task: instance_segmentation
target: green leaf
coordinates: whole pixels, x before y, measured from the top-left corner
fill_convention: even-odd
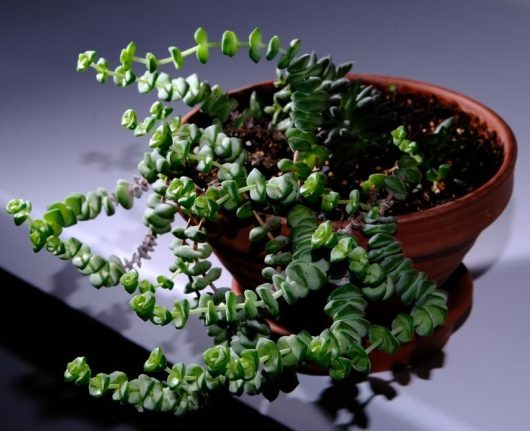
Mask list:
[[[246,169],[239,163],[236,162],[232,163],[223,163],[223,168],[219,169],[218,173],[218,177],[219,181],[230,180],[243,180],[247,176]]]
[[[125,67],[130,68],[134,60],[134,56],[136,52],[136,45],[134,41],[131,41],[127,46],[126,48],[121,51],[120,57],[120,61]]]
[[[395,242],[395,237],[391,235],[382,233],[380,233],[371,237],[368,242],[369,247],[373,249],[380,248],[386,246]]]
[[[155,72],[158,66],[158,61],[155,55],[151,53],[147,53],[145,58],[147,70],[152,73]]]
[[[328,368],[330,360],[334,359],[338,352],[338,345],[336,341],[329,330],[325,329],[320,335],[313,337],[309,344],[307,351],[307,355],[310,359],[315,361],[319,364]]]
[[[150,318],[154,309],[156,301],[154,293],[150,291],[148,291],[134,297],[130,300],[129,304],[132,308],[142,320],[146,321]]]
[[[91,372],[90,368],[87,363],[85,357],[78,357],[67,364],[67,367],[64,376],[65,381],[73,383],[77,385],[88,384],[91,377]]]
[[[245,317],[248,319],[254,319],[259,313],[256,303],[257,299],[257,296],[255,292],[250,290],[245,290],[244,293],[245,300],[244,303]]]
[[[346,283],[334,289],[327,300],[349,300],[363,297],[360,289],[354,285],[350,283]]]
[[[412,340],[414,333],[414,328],[413,319],[411,316],[401,313],[392,321],[392,331],[394,332],[399,331],[396,336],[398,340],[402,343],[406,343]]]
[[[261,285],[256,288],[256,292],[260,297],[263,301],[267,309],[272,316],[276,316],[279,312],[279,306],[278,302],[274,297],[271,291],[272,286],[269,282]]]
[[[411,287],[416,287],[416,284],[420,275],[419,271],[412,269],[404,269],[399,275],[396,285],[396,289],[398,293],[404,293],[408,291],[412,290]],[[409,293],[409,302],[414,296],[414,291],[411,296]]]
[[[89,395],[96,397],[100,397],[104,395],[107,391],[110,383],[110,379],[108,375],[103,373],[98,373],[95,377],[91,378],[89,382]]]
[[[299,260],[295,260],[286,267],[285,271],[288,278],[304,288],[311,290],[317,290],[325,286],[327,282],[327,276],[315,266],[310,263]]]
[[[313,170],[315,168],[321,168],[326,160],[330,157],[327,150],[324,146],[316,145],[311,148],[311,150],[301,154],[299,165],[306,166],[309,170]]]
[[[257,351],[253,349],[246,349],[241,351],[239,360],[241,367],[243,370],[243,379],[246,381],[252,380],[256,377],[259,367],[260,362],[259,355]]]
[[[438,326],[443,325],[447,317],[447,308],[432,304],[433,305],[425,305],[424,309],[425,308],[432,320],[435,327]]]
[[[173,318],[172,313],[165,306],[155,305],[152,315],[150,319],[155,325],[159,325],[164,326],[172,322]]]
[[[109,75],[108,72],[108,63],[106,59],[102,58],[99,58],[96,64],[96,68],[97,72],[96,74],[96,78],[98,82],[104,84],[107,80]]]
[[[363,283],[369,286],[379,285],[386,278],[386,274],[380,265],[376,263],[372,263],[367,267],[365,276],[363,279]]]
[[[334,359],[330,363],[330,368],[329,373],[331,378],[335,380],[342,380],[346,378],[350,373],[352,366],[352,362],[348,359],[343,357],[339,357]]]
[[[131,270],[121,276],[120,281],[120,282],[124,287],[127,292],[131,294],[135,292],[138,285],[139,277],[138,272],[135,270]]]
[[[298,187],[296,179],[294,178],[292,174],[288,173],[277,177],[270,178],[266,184],[266,192],[268,197],[272,200],[277,201],[283,205],[287,206],[295,202],[298,197]]]
[[[362,338],[368,333],[369,322],[360,317],[334,321],[330,328],[333,335],[337,340],[341,352],[347,352],[349,349],[351,344],[360,343]]]
[[[173,179],[169,185],[166,191],[166,198],[173,201],[177,201],[181,198],[189,196],[194,194],[195,189],[195,185],[192,179],[185,176],[181,176],[183,177]]]
[[[139,282],[138,287],[140,293],[151,292],[153,292],[153,294],[156,290],[153,284],[149,282],[150,281],[144,279]]]
[[[227,323],[228,322],[233,322],[237,320],[238,316],[237,307],[236,309],[237,301],[237,296],[232,291],[228,291],[225,293],[225,297],[226,311],[225,309]]]
[[[259,354],[260,360],[263,364],[263,367],[266,372],[273,374],[280,374],[283,369],[283,361],[277,346],[272,340],[260,337],[256,346],[256,350],[257,350]]]
[[[257,242],[263,240],[267,235],[268,231],[265,227],[261,226],[257,226],[257,227],[252,228],[249,233],[249,240],[252,242]]]
[[[349,201],[346,205],[345,209],[348,214],[351,215],[355,214],[359,206],[360,200],[360,194],[359,190],[355,189],[350,192],[349,197]]]
[[[202,27],[199,27],[194,34],[194,38],[198,45],[196,53],[197,59],[204,64],[208,62],[209,56],[208,38],[207,33]]]
[[[266,243],[265,248],[266,253],[271,254],[277,253],[283,249],[288,246],[290,241],[288,237],[281,235],[280,235],[271,240]]]
[[[242,367],[241,363],[238,358],[233,358],[233,357],[229,360],[226,372],[226,378],[232,382],[242,380],[244,376],[244,371]]]
[[[287,130],[286,134],[289,146],[292,151],[300,151],[305,152],[310,150],[312,146],[318,144],[314,133],[295,128],[291,128]]]
[[[225,373],[228,364],[230,359],[230,351],[228,347],[223,345],[219,345],[208,349],[203,353],[203,358],[209,372],[214,376],[220,375]]]
[[[232,57],[236,54],[239,49],[239,42],[236,34],[232,31],[227,30],[223,34],[222,38],[221,47],[223,54],[228,55],[226,56]]]
[[[189,319],[190,305],[189,301],[186,298],[181,300],[177,300],[174,304],[172,312],[174,326],[178,329],[180,329],[184,327]]]
[[[205,321],[206,325],[213,325],[218,322],[219,318],[219,315],[217,310],[213,301],[209,301],[207,305],[207,310],[205,314]]]
[[[95,60],[97,55],[95,51],[86,51],[84,52],[79,54],[77,64],[77,71],[79,72],[86,71]]]
[[[127,129],[132,130],[134,130],[138,124],[137,115],[135,111],[131,109],[127,109],[124,113],[121,120],[121,125]]]
[[[160,411],[162,407],[163,401],[163,388],[159,381],[155,381],[150,391],[144,399],[142,404],[145,409],[149,411]]]
[[[153,134],[149,142],[149,146],[152,148],[160,148],[164,152],[168,150],[170,145],[173,143],[171,131],[168,124],[164,123],[159,127],[156,130]]]
[[[176,69],[181,69],[184,65],[184,59],[182,55],[180,50],[176,47],[173,46],[168,48],[170,55]]]
[[[221,185],[224,192],[229,195],[230,199],[231,200],[236,202],[237,203],[239,202],[240,198],[239,190],[237,182],[233,180],[226,180],[221,182]]]
[[[379,233],[383,233],[393,235],[396,233],[398,227],[396,223],[391,222],[383,224],[364,224],[362,227],[362,231],[364,235],[369,237]]]
[[[76,216],[72,210],[68,206],[61,202],[57,202],[48,206],[48,210],[52,210],[56,209],[60,212],[63,222],[64,222],[63,227],[68,227],[77,224]]]
[[[300,189],[300,193],[310,204],[315,204],[321,196],[324,190],[325,185],[327,178],[323,173],[319,172],[315,172],[310,175],[306,180]]]
[[[270,40],[267,47],[266,58],[269,61],[273,59],[276,56],[280,49],[280,46],[281,42],[279,37],[275,35]]]
[[[417,272],[417,277],[413,278],[411,282],[404,286],[400,283],[403,278],[405,278],[405,275],[399,278],[398,282],[396,284],[396,288],[398,292],[402,292],[401,298],[404,304],[409,305],[413,303],[418,296],[419,290],[423,284],[423,283],[427,281],[427,277],[426,273],[422,272],[418,272],[414,270],[411,270],[404,274],[407,274],[411,272]]]
[[[349,270],[359,277],[363,277],[369,264],[368,255],[365,249],[361,247],[356,247],[348,254],[349,264]]]
[[[397,176],[393,175],[389,175],[384,178],[384,182],[386,187],[392,192],[396,193],[397,194],[406,194],[407,190],[406,186],[403,180]]]
[[[260,29],[256,27],[249,35],[249,56],[253,62],[258,63],[261,58],[262,38],[262,33]]]
[[[165,355],[163,351],[159,346],[150,353],[149,357],[144,364],[144,370],[147,372],[156,372],[161,371],[165,369],[167,365],[167,361]]]
[[[348,353],[348,355],[352,360],[352,367],[357,371],[361,373],[367,374],[370,372],[371,366],[370,360],[366,352],[360,345],[356,344],[352,344]]]
[[[280,58],[278,62],[278,67],[279,69],[283,69],[289,66],[289,65],[299,50],[301,46],[301,42],[299,39],[295,39],[290,42],[290,46],[289,47],[286,51]]]
[[[184,383],[186,374],[186,369],[185,365],[181,363],[177,363],[171,368],[171,372],[168,375],[167,380],[168,386],[172,389],[176,389]]]
[[[134,201],[134,197],[130,188],[130,183],[125,180],[118,180],[114,191],[116,199],[119,205],[126,209],[132,209]]]
[[[364,181],[361,185],[362,189],[366,192],[370,192],[373,189],[380,189],[384,186],[384,182],[386,177],[386,175],[381,173],[375,173],[377,174],[373,174],[369,175],[368,180]]]
[[[285,367],[293,367],[297,365],[302,359],[305,353],[307,346],[295,335],[289,335],[280,337],[277,342],[277,346],[282,356],[283,363]]]
[[[353,248],[357,246],[357,242],[355,238],[348,236],[350,237],[345,237],[340,239],[337,245],[335,245],[331,251],[330,258],[331,263],[337,263],[345,260],[353,249]]]
[[[198,196],[194,201],[192,207],[192,211],[197,217],[202,218],[214,218],[219,210],[219,205],[213,200],[209,199],[205,196]]]
[[[424,336],[428,337],[431,336],[434,330],[434,324],[428,312],[425,308],[421,307],[417,307],[412,310],[411,315],[412,316],[416,333],[420,336]]]
[[[369,300],[373,301],[382,300],[385,295],[387,291],[387,282],[385,281],[374,287],[363,287],[362,289],[363,293]]]
[[[328,221],[321,223],[312,235],[311,240],[311,245],[315,250],[324,246],[330,248],[334,247],[337,243],[337,238],[333,228],[332,222],[328,220]]]
[[[399,342],[397,338],[386,328],[382,326],[378,325],[372,325],[369,329],[369,339],[372,344],[378,344],[378,348],[389,354],[391,354],[395,352],[399,346]]]
[[[27,212],[27,213],[31,212],[31,202],[20,199],[11,199],[6,205],[5,210],[7,214],[14,215],[21,212]]]
[[[136,81],[136,77],[132,69],[128,69],[124,66],[119,66],[114,70],[114,74],[113,78],[116,85],[124,87],[129,85]]]
[[[60,235],[65,224],[61,211],[56,208],[55,209],[51,209],[46,212],[43,217],[44,220],[47,224],[53,230],[53,234],[56,236]]]
[[[288,252],[283,252],[285,253],[273,254],[268,254],[265,256],[264,263],[269,266],[284,266],[288,264],[292,261],[293,257],[292,258],[292,253]]]
[[[409,154],[415,154],[417,150],[417,146],[416,142],[411,141],[407,138],[407,134],[406,130],[404,126],[399,126],[398,128],[391,132],[392,139],[394,144],[402,151]]]
[[[340,194],[334,191],[329,191],[322,194],[321,210],[325,212],[330,212],[334,210],[337,206],[340,199]]]

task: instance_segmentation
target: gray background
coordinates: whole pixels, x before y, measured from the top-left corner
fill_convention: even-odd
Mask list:
[[[391,382],[397,396],[377,396],[365,407],[371,429],[432,429],[530,429],[528,362],[530,358],[527,267],[530,262],[529,230],[527,224],[530,172],[526,167],[530,160],[528,119],[530,112],[530,2],[524,0],[410,1],[197,1],[16,1],[2,0],[0,7],[0,189],[0,202],[16,196],[33,200],[37,210],[71,192],[113,187],[117,178],[131,178],[146,144],[118,125],[123,111],[130,106],[145,114],[154,97],[138,95],[135,90],[97,84],[93,72],[75,73],[77,53],[92,48],[115,65],[121,48],[134,39],[140,51],[165,56],[167,46],[191,47],[194,29],[202,24],[214,40],[228,27],[243,37],[257,25],[269,36],[276,33],[286,40],[301,37],[304,49],[332,55],[337,62],[356,60],[354,71],[407,77],[435,83],[472,96],[495,110],[512,126],[520,146],[515,192],[511,204],[501,218],[483,235],[465,262],[476,275],[474,308],[466,324],[456,333],[445,350],[444,363],[412,375],[407,385]],[[94,291],[70,268],[44,255],[32,255],[22,229],[15,229],[3,214],[0,223],[3,246],[0,250],[0,265],[122,333],[125,337],[150,348],[162,343],[174,358],[195,358],[206,343],[198,324],[185,334],[155,330],[131,317],[122,291]],[[305,377],[298,392],[273,405],[254,400],[246,401],[296,429],[326,429],[336,420],[347,422],[353,409],[340,408],[339,416],[322,414],[323,409],[313,404],[327,385],[327,379]],[[106,254],[130,252],[145,232],[139,221],[141,209],[139,205],[131,212],[74,228],[74,233]],[[273,77],[273,64],[253,64],[243,52],[231,60],[213,54],[210,66],[202,66],[191,60],[185,70],[229,89]],[[374,392],[374,382],[359,386],[359,401],[370,399]],[[162,244],[161,261],[146,268],[153,273],[165,270]],[[180,105],[176,112],[187,112]]]

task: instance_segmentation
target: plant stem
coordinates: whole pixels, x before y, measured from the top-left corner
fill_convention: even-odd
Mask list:
[[[300,151],[298,150],[297,149],[294,153],[293,158],[293,162],[295,162],[295,163],[299,161],[300,157]]]
[[[254,210],[252,211],[255,218],[261,226],[265,226],[265,223],[258,213]],[[273,234],[270,232],[267,233],[268,238],[272,240],[275,238]]]
[[[193,54],[198,50],[199,46],[197,45],[180,52],[183,58],[187,57]],[[172,56],[163,58],[157,60],[160,65],[171,64],[173,61]],[[207,44],[208,48],[216,48],[221,47],[221,42],[208,42]],[[133,60],[139,63],[147,64],[146,58],[135,56],[134,55]],[[238,44],[239,48],[244,47],[248,47],[250,43],[246,42],[239,42]],[[265,45],[262,46],[265,47]]]

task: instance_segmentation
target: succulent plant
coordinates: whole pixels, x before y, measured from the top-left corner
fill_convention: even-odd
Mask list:
[[[139,137],[148,137],[150,149],[137,166],[140,176],[131,181],[119,180],[112,192],[100,188],[86,194],[75,193],[51,205],[39,219],[31,216],[31,202],[19,199],[10,201],[6,209],[17,225],[27,223],[34,252],[43,249],[73,264],[97,288],[121,285],[131,296],[129,305],[141,320],[182,329],[193,316],[202,320],[215,345],[203,352],[203,364],[169,363],[160,347],[152,351],[144,365],[145,373],[131,379],[122,372],[94,374],[83,356],[68,363],[65,380],[88,386],[91,396],[112,395],[112,399],[146,410],[166,411],[179,415],[204,405],[212,391],[227,390],[237,395],[263,393],[269,400],[295,387],[297,370],[310,362],[328,370],[332,379],[344,379],[352,373],[370,373],[370,352],[379,349],[391,353],[415,336],[429,336],[447,317],[447,294],[423,273],[414,269],[395,237],[398,226],[389,209],[420,187],[424,178],[434,184],[451,176],[450,169],[410,138],[404,125],[385,132],[380,126],[390,112],[378,89],[345,77],[352,64],[337,65],[328,57],[318,58],[314,53],[299,55],[301,41],[293,40],[285,48],[277,35],[264,42],[260,29],[253,30],[247,41],[240,41],[234,32],[224,31],[221,41],[211,42],[204,28],[195,31],[195,45],[185,50],[169,47],[169,56],[160,59],[151,53],[138,57],[134,42],[121,51],[119,66],[113,69],[92,50],[79,54],[77,70],[94,69],[99,83],[111,79],[120,87],[136,85],[140,94],[153,92],[158,96],[144,119],[130,108],[122,116],[122,125]],[[247,106],[241,106],[218,85],[212,86],[195,75],[173,78],[162,67],[182,69],[189,56],[195,55],[202,64],[208,62],[210,50],[218,48],[229,58],[245,50],[252,61],[277,61],[276,89],[270,101],[262,101],[259,94],[252,94]],[[216,284],[223,269],[211,265],[208,227],[213,223],[224,223],[227,216],[254,223],[248,239],[263,246],[265,283],[238,294]],[[96,256],[88,245],[63,233],[66,228],[102,215],[112,216],[118,206],[129,210],[139,196],[151,189],[143,219],[148,234],[131,259]],[[331,324],[319,333],[302,332],[286,336],[273,336],[268,322],[318,290],[327,292],[327,303],[321,304]],[[244,128],[250,120],[260,120],[282,137],[285,155],[267,172],[251,166],[245,142],[230,133],[234,128]],[[351,185],[347,193],[331,187],[330,174],[340,175],[373,149],[397,154],[393,165],[367,176],[363,182]],[[151,281],[141,276],[142,259],[149,256],[158,236],[169,233],[176,237],[170,249],[175,258],[167,273]],[[366,320],[367,303],[397,297],[411,312],[394,315],[389,328]],[[180,121],[170,103],[181,100],[191,107],[199,105],[207,124]],[[159,289],[177,289],[184,285],[183,292],[170,309],[156,302]],[[450,118],[425,139],[442,141],[451,122]],[[289,235],[280,234],[281,223],[288,223]],[[173,223],[179,213],[186,221],[185,225]],[[134,70],[137,63],[146,68],[143,73]]]

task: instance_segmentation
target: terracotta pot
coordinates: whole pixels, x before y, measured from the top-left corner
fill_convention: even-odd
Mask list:
[[[361,79],[365,82],[379,86],[397,85],[397,90],[414,94],[433,95],[443,104],[457,106],[497,135],[499,144],[503,149],[503,160],[497,173],[486,183],[471,193],[448,203],[426,210],[399,216],[397,239],[401,241],[404,254],[413,260],[415,268],[425,272],[449,293],[449,314],[445,325],[438,328],[431,338],[416,337],[412,342],[402,346],[394,355],[388,355],[378,350],[371,353],[372,371],[386,370],[397,364],[407,365],[416,362],[442,348],[458,323],[464,319],[471,306],[472,290],[472,280],[464,266],[456,270],[482,230],[488,226],[502,213],[511,196],[516,155],[516,143],[514,135],[506,123],[495,113],[480,103],[458,93],[429,84],[400,78],[366,75],[349,75],[349,79]],[[252,244],[248,239],[249,231],[255,225],[223,213],[223,223],[208,223],[209,240],[220,260],[233,276],[233,290],[240,292],[246,288],[253,288],[265,281],[261,276],[264,255],[261,245]],[[312,333],[318,333],[325,327],[329,326],[329,319],[322,310],[329,292],[319,291],[312,294],[284,312],[280,320],[269,322],[273,331],[279,336],[305,329]],[[398,311],[408,311],[397,299],[388,301],[371,303],[367,310],[367,318],[374,323],[388,325]],[[263,97],[272,96],[274,89],[272,82],[265,82],[237,90],[231,93],[243,104],[247,102],[252,91],[256,90]],[[205,119],[197,109],[184,116],[184,121],[192,121],[200,125]],[[287,223],[283,219],[280,233],[289,235]],[[312,368],[306,371],[320,374],[323,370]]]
[[[490,225],[502,212],[510,199],[513,186],[513,176],[516,157],[516,143],[514,135],[507,124],[494,112],[480,103],[460,94],[431,84],[401,78],[367,75],[356,75],[350,74],[349,79],[361,79],[365,82],[379,86],[397,85],[397,91],[404,91],[410,93],[433,95],[444,105],[456,105],[462,110],[486,125],[489,130],[496,133],[499,143],[503,148],[503,158],[501,166],[493,178],[471,193],[448,203],[426,210],[399,216],[397,238],[402,244],[404,254],[412,259],[416,268],[427,273],[430,278],[442,285],[459,265],[483,229]],[[237,219],[227,217],[224,223],[208,225],[211,243],[218,257],[239,284],[251,288],[263,282],[260,275],[264,265],[260,247],[250,243],[248,237],[252,225]],[[230,93],[244,104],[254,89],[263,96],[271,95],[274,90],[272,82],[266,82],[242,88]],[[204,117],[197,109],[184,116],[184,121],[192,121],[200,124]],[[284,219],[281,230],[283,234],[288,234],[289,229]]]

